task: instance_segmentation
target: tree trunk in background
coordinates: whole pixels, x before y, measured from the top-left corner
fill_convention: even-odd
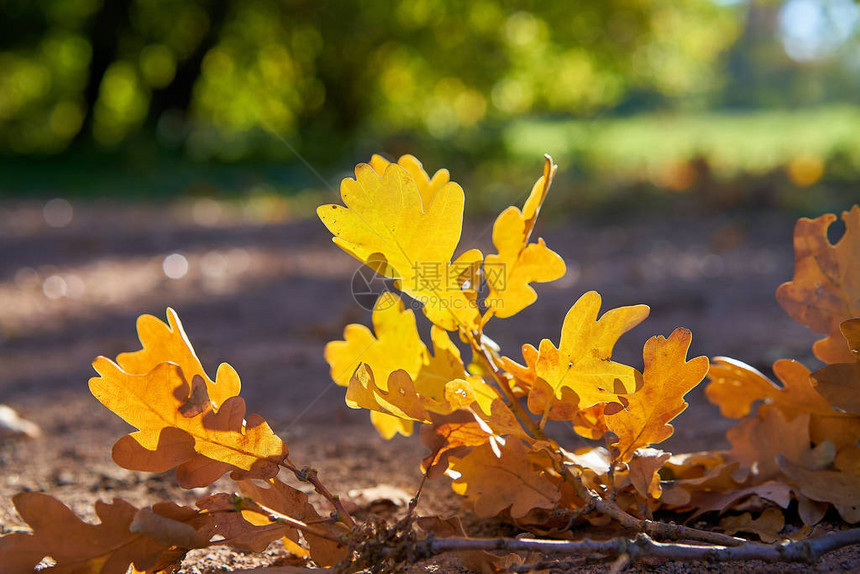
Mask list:
[[[194,86],[200,75],[203,60],[210,49],[214,47],[218,41],[229,10],[229,2],[225,0],[217,0],[211,3],[207,12],[210,20],[210,24],[206,33],[192,53],[185,59],[178,63],[173,80],[163,88],[153,91],[145,124],[148,129],[154,130],[160,117],[169,110],[180,110],[186,117],[192,101]]]
[[[116,59],[120,39],[125,29],[129,24],[129,12],[132,0],[103,0],[102,6],[92,23],[89,34],[89,40],[92,51],[87,82],[83,95],[85,100],[85,115],[80,129],[75,138],[75,143],[91,140],[94,109],[98,99],[101,83],[108,68]]]

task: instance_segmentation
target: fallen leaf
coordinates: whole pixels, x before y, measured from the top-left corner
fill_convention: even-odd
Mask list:
[[[795,269],[792,281],[782,284],[777,291],[777,300],[791,317],[818,333],[828,336],[816,342],[813,348],[816,357],[827,363],[840,363],[853,362],[854,358],[845,345],[839,330],[840,322],[860,315],[860,267],[857,263],[857,255],[860,251],[860,206],[856,205],[841,215],[845,225],[845,233],[835,245],[828,240],[828,228],[838,218],[833,214],[826,214],[814,219],[803,218],[798,221],[794,233]]]
[[[605,425],[619,438],[612,446],[618,453],[618,461],[629,462],[637,449],[660,443],[671,436],[674,430],[669,422],[685,410],[688,405],[683,397],[703,380],[708,371],[708,358],[702,357],[686,360],[692,337],[689,330],[678,328],[667,339],[661,336],[653,337],[646,342],[643,353],[645,367],[642,376],[642,386],[633,393],[625,396],[627,402],[624,409],[605,416]]]
[[[422,469],[430,479],[441,477],[449,467],[449,457],[463,458],[472,448],[487,443],[493,435],[486,425],[479,420],[471,411],[459,410],[447,415],[431,414],[431,423],[422,427],[420,434],[422,443],[430,450],[430,454],[422,460]]]
[[[449,181],[438,187],[428,186],[423,197],[415,180],[408,170],[398,164],[388,164],[380,175],[368,164],[359,164],[355,170],[355,179],[345,178],[341,185],[341,197],[346,207],[334,204],[324,205],[317,210],[319,217],[334,236],[333,241],[346,252],[390,278],[396,279],[396,286],[422,304],[425,313],[432,322],[448,330],[455,330],[460,327],[470,330],[479,326],[480,315],[474,302],[456,285],[449,285],[452,258],[461,235],[463,215],[464,193],[459,185]]]
[[[730,535],[734,535],[738,532],[752,533],[758,535],[761,540],[766,543],[773,543],[781,539],[779,532],[785,527],[785,521],[783,512],[775,508],[768,508],[761,513],[758,518],[753,519],[751,513],[746,513],[735,516],[727,516],[719,523],[726,533]]]
[[[741,466],[733,476],[738,483],[743,482],[750,474],[758,481],[769,480],[779,475],[777,457],[782,456],[793,461],[800,461],[807,457],[810,450],[809,426],[810,418],[809,414],[797,416],[792,420],[787,420],[779,409],[772,408],[759,410],[759,416],[749,416],[741,420],[738,424],[727,431],[726,435],[733,448],[726,456],[727,462],[736,462]]]
[[[601,303],[600,295],[593,291],[585,294],[571,307],[564,320],[560,342],[557,348],[548,338],[542,341],[539,348],[539,355],[535,368],[536,376],[546,382],[552,390],[555,398],[562,398],[563,389],[568,388],[578,395],[580,408],[586,408],[602,402],[617,402],[617,394],[631,392],[637,388],[637,371],[633,368],[610,360],[614,346],[620,336],[642,322],[648,316],[649,308],[644,305],[624,307],[608,311],[598,320]]]
[[[780,469],[799,489],[801,493],[810,499],[833,504],[847,522],[853,523],[860,522],[860,516],[856,516],[856,507],[860,501],[857,496],[860,491],[860,476],[854,473],[838,470],[811,470],[800,465],[781,455],[777,460]]]
[[[485,276],[490,291],[486,300],[488,308],[499,318],[511,317],[536,301],[537,295],[529,283],[554,281],[564,275],[566,268],[564,261],[558,254],[548,248],[542,238],[536,243],[529,242],[536,220],[557,168],[547,155],[543,173],[535,184],[521,211],[515,207],[509,207],[498,216],[493,227],[492,240],[499,254],[487,256],[484,265]]]
[[[670,457],[670,453],[652,449],[640,449],[627,464],[627,471],[628,477],[635,490],[644,498],[657,500],[661,498],[662,493],[661,480],[659,472],[663,465]]]
[[[189,549],[207,546],[214,531],[214,525],[210,517],[171,503],[164,503],[140,511],[124,500],[116,499],[110,504],[99,501],[95,503],[95,511],[100,520],[100,524],[89,524],[77,517],[70,509],[54,498],[46,494],[27,492],[12,497],[19,514],[33,530],[32,534],[19,532],[0,537],[0,564],[3,574],[31,574],[43,557],[50,556],[57,564],[47,569],[70,574],[125,574],[131,564],[139,572],[153,572],[162,570],[179,561]]]
[[[475,513],[480,517],[496,516],[507,508],[512,519],[521,518],[534,508],[553,508],[560,498],[560,492],[557,486],[547,478],[545,470],[535,467],[530,461],[524,444],[519,440],[508,438],[503,445],[497,445],[498,455],[490,444],[478,446],[463,458],[454,461],[449,472],[459,476],[454,479],[454,487],[474,508]]]

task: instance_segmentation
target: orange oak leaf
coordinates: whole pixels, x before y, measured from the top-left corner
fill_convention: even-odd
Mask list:
[[[828,365],[813,373],[812,377],[816,383],[816,390],[833,405],[851,414],[860,415],[860,317],[844,322],[840,325],[840,329],[848,343],[848,347],[855,360],[849,363],[839,363]]]
[[[172,308],[167,308],[167,325],[155,316],[144,314],[137,319],[137,332],[143,348],[137,351],[118,354],[116,362],[125,373],[141,375],[147,374],[160,363],[169,362],[179,366],[186,380],[190,381],[198,375],[206,382],[207,395],[216,408],[229,398],[239,394],[241,386],[239,376],[229,364],[223,363],[219,366],[216,378],[217,384],[209,378],[196,354],[177,314]]]
[[[430,454],[422,460],[422,469],[429,478],[440,478],[449,467],[449,457],[463,458],[472,448],[489,442],[494,436],[490,429],[474,413],[464,410],[459,410],[447,415],[430,414],[431,424],[426,425],[421,428],[420,436],[423,444],[430,450]]]
[[[542,238],[536,243],[529,242],[537,218],[557,168],[550,157],[546,156],[543,174],[535,184],[521,211],[512,206],[503,211],[496,220],[493,228],[492,239],[499,254],[487,256],[484,266],[485,277],[490,291],[486,302],[492,313],[501,318],[511,317],[536,301],[537,295],[529,283],[554,281],[564,275],[566,268],[564,261],[558,254],[548,248]]]
[[[642,387],[625,397],[627,401],[625,407],[605,416],[605,424],[619,439],[612,444],[621,463],[629,461],[637,449],[659,443],[671,436],[674,430],[670,422],[688,407],[684,395],[700,383],[708,372],[708,359],[702,356],[687,361],[686,357],[693,337],[688,329],[678,328],[667,338],[660,336],[653,337],[646,342],[643,352],[644,366]]]
[[[509,373],[514,376],[514,391],[519,396],[527,393],[530,388],[534,385],[536,378],[536,373],[535,368],[539,355],[538,349],[529,344],[523,344],[522,349],[523,358],[526,365],[522,365],[511,359],[505,356],[500,357],[500,362],[503,368]]]
[[[511,566],[522,564],[523,558],[517,554],[497,555],[487,551],[479,550],[466,550],[457,552],[464,565],[470,572],[504,572],[509,570]],[[444,518],[437,516],[426,516],[417,518],[417,525],[424,531],[438,538],[459,537],[467,537],[466,532],[459,517],[455,516]]]
[[[208,398],[206,384],[198,375],[188,384],[180,367],[171,363],[161,363],[144,375],[128,374],[107,358],[100,357],[92,364],[100,376],[91,378],[89,384],[92,394],[105,406],[138,430],[120,439],[113,447],[113,458],[119,465],[132,470],[162,472],[177,467],[177,478],[181,486],[188,488],[205,486],[213,482],[226,472],[233,471],[234,478],[268,478],[277,474],[280,464],[288,454],[288,448],[259,415],[245,416],[245,400],[235,396],[227,399],[216,410]]]
[[[502,445],[485,444],[475,448],[466,456],[453,462],[448,474],[456,477],[452,486],[455,491],[465,496],[466,501],[472,505],[476,514],[481,517],[495,516],[507,509],[513,519],[524,517],[534,508],[552,509],[562,496],[557,486],[549,480],[544,470],[532,464],[524,444],[517,439],[509,438]]]
[[[658,500],[662,495],[661,477],[659,471],[672,454],[654,449],[641,449],[627,464],[627,474],[630,482],[638,494],[644,498]]]
[[[312,523],[319,528],[337,536],[344,536],[349,533],[347,527],[342,522],[326,523],[325,519],[308,500],[307,495],[274,478],[264,486],[256,484],[252,481],[244,480],[239,482],[240,491],[245,496],[264,506],[307,523]],[[311,557],[318,566],[331,566],[337,563],[344,555],[346,551],[345,547],[334,541],[313,534],[305,531],[303,535],[309,547]],[[288,535],[286,542],[295,539]]]
[[[341,197],[346,207],[334,204],[324,205],[317,210],[319,217],[334,236],[333,241],[346,252],[396,281],[397,287],[421,303],[425,313],[432,322],[448,330],[463,328],[471,330],[479,326],[480,316],[474,298],[467,295],[458,284],[449,284],[453,269],[452,258],[459,241],[462,228],[464,197],[462,187],[448,180],[442,185],[426,185],[424,195],[409,170],[397,164],[389,164],[378,174],[370,164],[359,164],[355,170],[355,179],[345,178],[341,185]],[[467,266],[474,262],[473,252],[468,258]]]
[[[649,308],[644,305],[622,307],[608,311],[598,319],[601,303],[600,295],[593,291],[585,294],[571,307],[564,320],[560,342],[557,348],[548,338],[541,341],[538,360],[535,366],[536,376],[546,382],[552,390],[555,398],[561,399],[564,388],[570,389],[579,397],[579,408],[587,408],[599,403],[617,401],[617,394],[631,392],[636,389],[638,372],[633,368],[610,360],[614,346],[620,336],[642,322],[648,316]]]
[[[810,414],[800,415],[789,421],[778,408],[771,408],[760,409],[759,416],[748,416],[741,420],[738,424],[727,431],[726,435],[733,448],[726,456],[726,461],[730,463],[735,462],[739,464],[739,468],[733,475],[736,481],[742,482],[752,475],[757,482],[775,478],[779,473],[776,456],[781,456],[796,462],[806,459],[809,455],[810,447],[809,425],[810,421]]]
[[[827,363],[846,363],[854,360],[839,331],[840,322],[860,315],[860,266],[857,259],[860,252],[860,206],[856,205],[841,215],[845,225],[845,233],[835,245],[828,240],[827,230],[837,217],[833,214],[826,214],[814,219],[803,218],[798,221],[794,233],[795,269],[792,281],[782,284],[777,291],[777,300],[791,317],[818,333],[827,334],[826,338],[817,341],[813,347],[816,357]]]
[[[834,414],[831,404],[816,390],[808,369],[799,362],[785,359],[777,361],[773,366],[774,372],[783,385],[778,385],[754,368],[739,361],[724,357],[715,357],[712,362],[708,375],[710,382],[704,391],[711,402],[719,406],[723,416],[739,418],[751,413],[754,402],[761,401],[775,406],[791,419],[805,413],[813,413],[825,416]]]
[[[67,507],[51,496],[39,493],[21,493],[12,498],[18,512],[33,530],[32,534],[18,532],[0,538],[0,570],[5,574],[31,574],[43,557],[50,556],[57,564],[44,570],[73,574],[125,574],[131,564],[139,572],[154,572],[167,569],[182,558],[189,549],[206,547],[214,532],[214,524],[211,517],[186,507],[180,507],[170,503],[160,503],[149,509],[139,510],[122,499],[115,499],[112,503],[96,502],[95,511],[100,520],[100,524],[90,524],[81,520]]]

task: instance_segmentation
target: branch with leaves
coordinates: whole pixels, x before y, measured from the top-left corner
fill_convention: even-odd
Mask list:
[[[405,516],[392,525],[373,518],[358,523],[314,468],[291,461],[288,448],[260,415],[247,415],[238,374],[227,364],[220,365],[213,380],[205,373],[174,310],[167,309],[167,323],[146,314],[136,324],[142,348],[112,359],[97,357],[90,389],[96,399],[137,429],[114,443],[113,460],[123,468],[150,473],[174,469],[181,488],[207,487],[228,473],[236,488],[200,498],[194,508],[163,502],[139,509],[120,499],[95,505],[101,524],[85,524],[60,502],[46,494],[24,493],[13,498],[18,512],[33,529],[0,537],[0,574],[32,572],[47,555],[65,572],[124,574],[130,565],[139,573],[172,570],[189,549],[225,544],[242,551],[261,552],[276,540],[309,564],[344,571],[388,571],[442,552],[457,552],[469,568],[524,571],[523,553],[576,554],[579,560],[614,560],[617,568],[641,559],[810,561],[835,548],[859,542],[856,529],[806,539],[831,505],[847,523],[860,522],[860,402],[860,206],[845,213],[846,233],[835,245],[826,238],[835,215],[799,221],[794,239],[797,256],[794,280],[780,287],[777,298],[793,317],[827,336],[813,350],[828,365],[813,372],[786,359],[773,365],[781,386],[738,360],[687,356],[693,335],[683,327],[644,342],[642,369],[612,360],[619,338],[648,318],[648,306],[634,305],[601,312],[602,300],[596,292],[583,293],[566,313],[559,338],[522,346],[522,360],[503,353],[490,337],[491,326],[526,309],[538,298],[532,284],[556,280],[565,273],[564,260],[532,233],[557,168],[549,158],[522,208],[510,207],[496,219],[491,240],[497,252],[486,256],[475,248],[458,252],[463,220],[464,192],[443,169],[430,177],[416,159],[406,155],[394,164],[376,155],[342,183],[343,205],[320,206],[318,213],[339,247],[392,280],[399,291],[381,294],[372,313],[373,330],[356,324],[346,326],[343,340],[330,342],[324,350],[335,382],[345,387],[348,407],[369,410],[372,423],[384,438],[416,432],[430,451],[421,463],[427,480],[447,476],[466,507],[479,517],[499,517],[540,538],[480,540],[467,537],[458,518],[418,517],[416,495]],[[654,448],[673,434],[673,422],[688,406],[683,396],[709,377],[706,393],[726,416],[741,419],[728,433],[730,451],[674,454]],[[604,542],[563,540],[577,524],[610,522],[625,534]],[[550,436],[549,421],[561,421],[596,445],[571,451]],[[328,508],[319,509],[306,494],[278,478],[281,469],[313,487]],[[783,534],[786,514],[795,512],[804,526],[791,542]],[[413,308],[420,308],[431,323],[429,348],[420,335]],[[705,513],[712,519],[707,530],[688,525]],[[683,523],[654,519],[658,511]],[[755,535],[761,543],[738,537],[737,533]]]

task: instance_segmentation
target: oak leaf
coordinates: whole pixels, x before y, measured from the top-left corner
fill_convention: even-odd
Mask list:
[[[618,453],[618,461],[623,462],[630,460],[637,449],[659,443],[671,436],[674,430],[670,422],[688,407],[684,395],[700,383],[708,372],[708,358],[701,356],[687,361],[686,357],[693,337],[688,329],[678,328],[667,338],[660,336],[653,337],[646,342],[643,352],[644,364],[641,388],[626,396],[627,401],[624,408],[604,417],[606,426],[619,438],[612,446]]]
[[[632,485],[638,494],[644,498],[657,500],[661,498],[663,491],[659,471],[672,454],[654,449],[640,449],[627,464],[627,475]]]
[[[585,294],[571,307],[564,320],[560,342],[557,348],[548,338],[541,341],[538,360],[535,366],[536,376],[546,382],[552,390],[555,398],[560,399],[564,389],[571,389],[579,398],[578,408],[587,408],[599,403],[617,401],[617,393],[628,393],[636,390],[638,373],[634,368],[610,360],[614,346],[620,336],[642,322],[648,316],[649,308],[644,305],[622,307],[608,311],[598,319],[601,302],[600,295],[593,291]]]
[[[463,458],[472,448],[489,442],[495,436],[485,423],[472,412],[465,410],[458,410],[448,415],[430,414],[431,423],[422,427],[420,434],[422,443],[430,450],[430,454],[422,460],[422,469],[430,479],[441,477],[449,466],[449,457]]]
[[[131,564],[140,572],[154,572],[167,569],[182,558],[189,549],[206,547],[215,530],[211,516],[203,515],[192,509],[162,502],[149,509],[139,510],[122,499],[115,499],[112,503],[96,502],[95,511],[100,520],[100,524],[89,524],[77,517],[70,509],[54,498],[45,494],[28,492],[16,495],[13,499],[17,511],[33,530],[32,534],[14,533],[0,538],[0,565],[4,574],[31,574],[42,559],[49,555],[57,564],[46,569],[69,574],[125,574]]]
[[[860,317],[844,322],[840,325],[840,329],[848,343],[848,347],[855,360],[849,363],[839,363],[828,365],[813,373],[812,377],[816,383],[816,390],[834,406],[848,413],[860,416]]]
[[[529,283],[554,281],[564,275],[566,268],[564,261],[558,254],[548,248],[542,238],[536,243],[529,242],[536,220],[557,168],[550,157],[546,156],[543,174],[534,185],[522,209],[511,206],[499,215],[493,226],[492,239],[499,254],[487,256],[484,265],[485,276],[489,289],[487,304],[492,313],[501,318],[511,317],[536,301],[537,295]]]
[[[790,478],[804,496],[816,501],[832,503],[844,520],[850,523],[860,523],[860,474],[842,470],[811,470],[785,457],[778,457],[778,464],[783,473]]]
[[[162,472],[177,467],[177,478],[181,486],[188,488],[206,486],[230,470],[235,478],[269,478],[277,474],[279,465],[288,454],[288,448],[259,415],[249,415],[245,421],[245,402],[239,397],[229,397],[216,410],[208,398],[205,384],[198,375],[188,384],[180,367],[171,363],[161,363],[144,375],[130,375],[106,357],[99,357],[92,364],[100,376],[91,378],[89,384],[92,394],[105,406],[138,430],[120,439],[113,447],[113,458],[119,465],[132,470]]]
[[[346,252],[385,275],[396,280],[396,286],[423,304],[424,312],[432,322],[448,330],[477,328],[480,318],[474,299],[466,295],[457,284],[450,284],[452,270],[459,267],[452,264],[452,258],[459,241],[462,229],[464,194],[461,186],[449,181],[440,186],[427,186],[423,196],[413,175],[399,164],[388,164],[381,174],[368,164],[359,164],[355,170],[355,179],[345,178],[341,185],[341,196],[345,206],[333,204],[321,206],[316,213],[334,236],[333,241]]]
[[[372,315],[373,331],[361,325],[353,324],[344,328],[344,341],[333,341],[326,345],[325,356],[330,365],[333,380],[347,387],[358,366],[364,362],[373,374],[375,390],[391,399],[393,408],[401,398],[388,394],[388,381],[394,372],[400,370],[406,373],[424,408],[439,413],[447,413],[476,402],[485,415],[491,415],[494,403],[500,396],[479,377],[467,372],[459,351],[446,331],[434,325],[431,329],[433,353],[428,350],[418,334],[414,313],[406,309],[401,299],[392,293],[384,293],[377,301]],[[370,419],[383,437],[390,438],[396,434],[412,435],[414,418],[401,418],[391,413],[389,408],[373,408]],[[359,393],[361,384],[353,388],[353,400],[363,395],[366,403],[379,406],[376,400]],[[404,385],[403,379],[398,376],[398,380]]]
[[[229,364],[223,363],[219,366],[216,377],[217,384],[208,376],[196,354],[177,314],[172,308],[167,308],[167,325],[156,317],[146,314],[139,316],[137,320],[137,330],[142,349],[132,352],[120,353],[115,361],[125,373],[141,375],[147,374],[160,363],[169,362],[179,366],[185,378],[190,381],[198,375],[205,383],[209,399],[216,408],[229,398],[240,394],[241,384],[238,375]]]
[[[723,416],[740,418],[750,413],[755,402],[760,401],[773,405],[791,419],[805,413],[813,413],[825,416],[833,414],[833,409],[826,399],[818,392],[807,368],[797,361],[783,359],[774,363],[773,370],[783,386],[778,385],[754,368],[740,361],[724,357],[715,357],[707,375],[711,381],[705,389],[705,394],[711,402],[719,406]]]
[[[739,532],[744,532],[756,534],[764,543],[772,543],[780,540],[779,532],[785,527],[785,520],[783,512],[776,508],[771,507],[764,510],[757,518],[753,519],[751,513],[746,513],[736,516],[729,516],[724,518],[720,524],[724,531],[728,534],[733,535]]]
[[[449,474],[456,477],[452,486],[455,491],[465,496],[466,501],[472,505],[476,514],[481,517],[495,516],[507,509],[513,519],[522,518],[534,508],[552,509],[561,497],[558,487],[546,476],[546,471],[532,464],[524,444],[517,439],[509,438],[504,443],[495,445],[485,444],[475,448],[466,456],[453,462]]]
[[[781,456],[796,462],[806,458],[810,450],[810,437],[809,432],[810,414],[798,415],[792,420],[788,420],[779,409],[771,407],[760,410],[758,416],[753,415],[744,418],[738,424],[727,431],[726,436],[733,447],[726,457],[727,462],[737,462],[740,468],[733,475],[736,481],[743,482],[751,474],[757,482],[778,477],[779,471],[776,457]]]
[[[794,235],[795,269],[792,281],[782,284],[777,291],[777,300],[791,317],[818,333],[827,334],[826,338],[817,341],[813,347],[816,357],[827,363],[844,363],[854,361],[839,331],[840,322],[860,315],[860,265],[856,262],[860,248],[860,206],[856,205],[841,215],[845,225],[845,233],[835,245],[828,240],[828,228],[837,218],[834,214],[826,214],[814,219],[801,218],[796,225]]]

